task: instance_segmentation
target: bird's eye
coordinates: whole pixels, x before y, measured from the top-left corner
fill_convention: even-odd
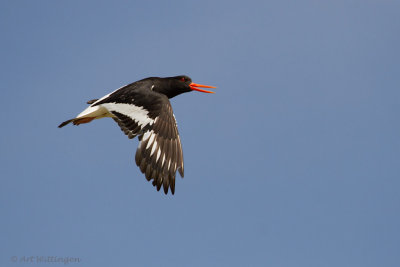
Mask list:
[[[182,77],[181,80],[183,82],[185,82],[186,81],[184,77]]]

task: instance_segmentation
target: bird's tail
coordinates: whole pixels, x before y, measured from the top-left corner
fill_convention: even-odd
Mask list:
[[[75,119],[72,119],[68,120],[62,123],[57,127],[60,128],[61,128],[73,121]]]
[[[88,123],[95,119],[97,119],[105,117],[112,117],[112,114],[108,112],[108,110],[103,107],[99,106],[89,106],[76,117],[72,119],[66,121],[60,124],[58,127],[61,128],[68,124],[72,122],[75,125],[83,124],[84,123]],[[96,100],[92,100],[88,102],[91,102]]]
[[[57,127],[60,128],[61,128],[68,124],[72,122],[75,125],[83,124],[84,123],[88,123],[92,121],[92,120],[96,118],[94,117],[86,117],[82,118],[76,118],[68,120],[62,123]]]

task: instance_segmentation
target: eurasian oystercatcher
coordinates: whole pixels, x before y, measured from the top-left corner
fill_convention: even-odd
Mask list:
[[[169,77],[165,78],[153,77],[146,78],[124,86],[109,94],[99,99],[90,100],[86,103],[91,105],[83,111],[75,118],[66,121],[57,126],[60,128],[72,122],[75,125],[92,122],[92,120],[107,117],[111,117],[120,127],[123,132],[131,139],[138,136],[140,142],[135,156],[136,163],[148,181],[153,180],[153,186],[156,186],[159,192],[162,185],[166,195],[170,187],[172,194],[175,192],[175,179],[177,169],[183,179],[184,173],[183,156],[181,144],[176,122],[169,99],[174,97],[180,94],[194,90],[206,93],[215,93],[199,88],[217,88],[215,87],[193,83],[190,77],[182,75],[182,76]]]

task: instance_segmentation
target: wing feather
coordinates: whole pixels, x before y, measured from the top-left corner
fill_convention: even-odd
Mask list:
[[[162,186],[166,194],[170,188],[173,195],[175,191],[175,181],[177,166],[182,167],[179,171],[183,178],[183,162],[182,149],[175,119],[172,112],[172,108],[169,101],[164,103],[158,117],[155,119],[155,123],[146,132],[142,134],[142,139],[135,156],[137,165],[140,165],[141,170],[146,176],[147,180],[153,180],[153,184],[159,191]],[[150,145],[145,141],[150,140],[154,141]],[[148,134],[147,138],[143,137]]]
[[[166,96],[149,90],[145,92],[137,91],[129,91],[125,87],[101,99],[93,104],[93,106],[98,105],[105,108],[112,114],[114,119],[124,133],[130,138],[138,136],[140,141],[135,156],[135,162],[148,181],[153,180],[153,185],[159,190],[163,187],[165,194],[170,189],[173,195],[175,191],[175,182],[177,169],[183,178],[183,156],[181,144],[176,122],[170,102]]]

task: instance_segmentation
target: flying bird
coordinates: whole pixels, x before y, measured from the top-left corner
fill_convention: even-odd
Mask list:
[[[89,106],[74,118],[61,123],[58,127],[60,128],[72,122],[74,125],[78,125],[90,122],[95,119],[110,117],[116,122],[124,133],[131,139],[137,136],[140,141],[136,152],[135,159],[137,165],[148,181],[153,180],[153,185],[159,191],[162,186],[166,195],[169,187],[173,195],[175,191],[175,178],[177,170],[184,178],[184,169],[182,148],[175,118],[169,99],[186,92],[195,91],[207,93],[215,93],[201,88],[217,88],[215,87],[193,83],[190,77],[184,75],[179,76],[162,78],[158,77],[151,77],[140,80],[124,86],[101,98],[88,101]]]

